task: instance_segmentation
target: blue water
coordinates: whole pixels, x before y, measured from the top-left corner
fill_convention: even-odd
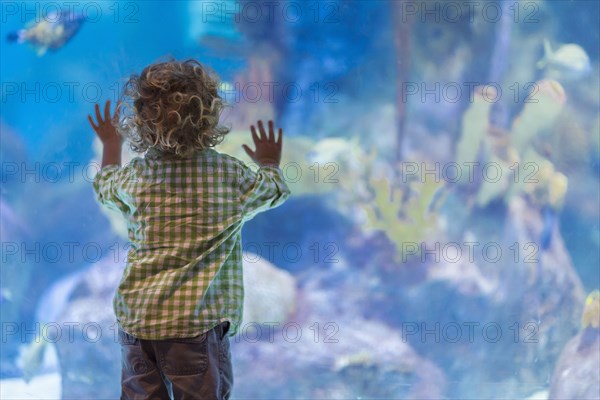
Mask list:
[[[375,198],[360,198],[361,182],[372,182],[354,168],[374,172],[392,165],[401,136],[404,161],[450,163],[455,158],[469,101],[447,102],[414,96],[402,104],[397,80],[421,82],[432,88],[436,83],[483,81],[489,77],[497,23],[473,24],[465,14],[458,22],[445,20],[448,2],[428,2],[435,11],[427,16],[423,2],[402,2],[407,7],[418,7],[410,36],[400,36],[391,1],[374,1],[258,2],[221,1],[105,1],[76,3],[75,10],[86,17],[82,27],[63,47],[40,56],[27,44],[8,43],[4,38],[63,2],[0,2],[0,119],[2,271],[0,302],[3,311],[0,378],[22,377],[18,347],[31,341],[7,332],[9,324],[33,324],[48,310],[90,293],[86,286],[58,296],[56,288],[69,287],[99,261],[80,252],[56,262],[43,253],[39,260],[22,249],[67,242],[94,243],[105,252],[126,242],[95,202],[90,181],[70,180],[63,166],[75,162],[77,171],[96,157],[87,116],[98,102],[116,101],[127,78],[151,63],[171,57],[179,60],[193,57],[213,68],[224,82],[233,82],[247,72],[254,79],[297,84],[305,92],[297,102],[279,96],[270,104],[246,102],[249,121],[272,115],[284,130],[306,173],[313,174],[309,154],[317,153],[339,166],[340,184],[332,194],[306,188],[275,212],[262,214],[245,226],[243,236],[263,245],[277,241],[293,243],[304,251],[296,260],[276,251],[268,260],[294,277],[299,293],[294,317],[307,331],[315,315],[337,321],[346,344],[316,348],[282,347],[274,352],[264,340],[256,344],[243,341],[232,349],[238,356],[235,398],[285,398],[414,398],[419,395],[446,398],[525,398],[537,391],[549,391],[560,352],[579,331],[585,295],[600,287],[599,111],[600,3],[595,1],[510,2],[520,13],[514,22],[507,70],[520,89],[546,76],[534,65],[543,55],[542,39],[549,39],[555,51],[561,44],[577,43],[589,57],[591,73],[574,79],[556,78],[565,90],[567,111],[538,137],[542,154],[569,180],[564,204],[545,215],[552,224],[539,234],[535,222],[522,231],[503,196],[481,207],[474,205],[479,186],[450,186],[447,203],[440,209],[442,238],[424,237],[449,242],[472,240],[500,242],[506,254],[514,255],[515,232],[525,232],[530,243],[544,237],[544,265],[513,262],[492,263],[480,258],[463,269],[452,269],[456,263],[437,270],[431,260],[396,261],[394,223],[410,225],[411,209],[402,208],[397,220],[374,233],[363,225],[365,203],[374,206]],[[415,321],[428,326],[495,322],[505,330],[500,342],[471,343],[463,337],[458,343],[421,340],[418,335],[399,341]],[[118,378],[89,378],[112,365],[100,357],[81,375],[91,379],[89,396],[110,385],[118,392]],[[395,365],[376,344],[390,347],[394,357],[406,356],[404,345],[417,355],[417,365]],[[252,17],[258,3],[275,8],[273,23]],[[523,218],[549,210],[522,193],[527,208]],[[52,164],[62,166],[60,180],[51,181],[43,168]],[[510,119],[525,109],[524,96],[508,106]],[[529,333],[530,326],[541,347],[511,337]],[[399,110],[407,111],[403,137],[397,131]],[[257,77],[251,68],[263,62],[271,75]],[[420,381],[439,388],[439,392],[418,392]],[[375,159],[362,158],[358,149],[375,149]],[[243,9],[239,24],[230,13],[219,14],[224,10]],[[409,60],[399,59],[397,53],[410,42]],[[407,186],[398,186],[408,198],[420,195]],[[10,168],[34,168],[24,177]],[[530,271],[545,271],[532,285]],[[311,143],[312,149],[304,155],[303,140]],[[270,371],[262,376],[253,362]],[[118,361],[117,345],[108,354]],[[235,121],[234,131],[248,129]],[[393,196],[390,208],[402,201]],[[525,22],[530,11],[535,22]],[[296,17],[294,6],[304,13]],[[10,246],[21,245],[16,254]]]

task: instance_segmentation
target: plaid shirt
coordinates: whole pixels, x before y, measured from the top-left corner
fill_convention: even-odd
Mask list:
[[[119,326],[126,332],[143,339],[162,339],[197,336],[228,319],[231,323],[230,336],[237,332],[243,309],[243,285],[241,231],[243,223],[258,213],[279,206],[291,194],[278,167],[262,167],[256,172],[237,159],[209,148],[189,158],[161,158],[157,152],[149,150],[144,158],[134,158],[127,166],[109,165],[102,168],[94,178],[93,187],[100,203],[111,209],[120,211],[127,220],[128,234],[131,243],[123,276],[113,299],[113,306]]]

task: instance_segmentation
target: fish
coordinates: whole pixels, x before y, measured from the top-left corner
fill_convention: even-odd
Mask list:
[[[49,49],[55,51],[63,47],[69,41],[70,41],[79,30],[85,19],[83,15],[72,12],[63,12],[53,11],[46,16],[41,18],[37,18],[38,22],[32,21],[27,24],[25,28],[8,33],[6,41],[20,44],[27,43],[37,49],[37,55],[42,57]]]
[[[591,65],[589,57],[582,47],[573,43],[561,45],[555,52],[552,49],[549,41],[544,38],[544,56],[537,64],[538,69],[546,69],[549,76],[560,80],[560,78],[574,80],[587,76],[591,71]]]

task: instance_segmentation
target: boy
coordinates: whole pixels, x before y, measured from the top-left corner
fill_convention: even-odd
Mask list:
[[[128,222],[128,233],[131,244],[124,273],[113,301],[122,353],[122,399],[229,399],[233,381],[228,335],[236,334],[241,318],[243,299],[241,232],[242,224],[257,213],[281,205],[290,194],[279,168],[282,144],[282,129],[275,140],[273,122],[269,121],[268,136],[261,120],[258,124],[259,136],[252,125],[251,132],[256,149],[243,145],[246,152],[260,167],[256,173],[237,159],[211,149],[221,141],[228,130],[218,124],[223,103],[217,92],[218,82],[198,61],[172,61],[150,65],[138,76],[133,75],[125,86],[124,96],[111,119],[110,100],[106,102],[103,119],[97,103],[95,107],[97,123],[88,115],[89,122],[103,143],[102,167],[92,182],[98,201],[109,208],[120,210]],[[147,153],[143,158],[135,158],[125,167],[120,167],[122,138],[126,134],[134,150]],[[133,100],[130,117],[121,119],[117,130],[110,121],[119,121],[121,110],[129,99]]]

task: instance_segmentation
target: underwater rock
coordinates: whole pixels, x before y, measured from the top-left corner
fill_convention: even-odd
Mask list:
[[[466,296],[492,296],[496,288],[496,284],[495,280],[485,276],[478,265],[467,260],[459,260],[458,262],[438,263],[434,263],[428,269],[426,278],[432,282],[445,282],[454,288],[459,293]]]
[[[544,218],[541,211],[521,197],[515,197],[510,201],[501,247],[508,249],[512,246],[519,246],[522,252],[519,258],[502,266],[502,273],[498,275],[499,285],[496,295],[496,300],[502,303],[505,310],[511,308],[516,321],[533,321],[536,342],[524,347],[524,351],[515,360],[521,367],[522,374],[528,369],[527,375],[539,382],[545,382],[552,372],[552,367],[559,356],[560,350],[576,331],[579,324],[577,317],[580,313],[585,295],[582,283],[574,268],[559,231],[558,223],[553,227],[552,240],[548,248],[544,250],[538,242],[544,228]]]
[[[550,391],[550,399],[599,399],[600,393],[600,291],[594,290],[587,298],[581,321],[581,331],[569,341],[563,350],[555,368]]]
[[[251,324],[262,324],[269,323],[284,324],[295,310],[296,306],[296,280],[289,272],[278,268],[259,255],[248,253],[243,253],[244,293],[244,303],[242,325]]]
[[[508,205],[508,211],[503,240],[507,246],[512,244],[531,245],[531,251],[517,258],[515,262],[508,264],[512,268],[521,268],[519,275],[526,277],[525,281],[518,286],[526,286],[528,291],[533,290],[543,293],[547,292],[552,297],[563,297],[561,301],[557,298],[553,305],[563,308],[567,305],[562,303],[567,302],[571,304],[569,321],[571,326],[577,326],[576,314],[571,311],[581,309],[585,296],[582,284],[573,267],[571,260],[559,231],[558,223],[554,225],[552,235],[553,239],[545,252],[538,243],[545,227],[543,212],[522,197],[514,197]],[[499,297],[506,298],[514,296],[514,290],[510,288],[512,278],[507,274],[503,274],[504,282],[504,291],[498,293]]]
[[[113,256],[108,256],[85,270],[77,272],[54,285],[55,290],[49,290],[43,299],[42,315],[44,310],[52,309],[52,313],[61,313],[58,317],[51,319],[62,327],[73,326],[71,335],[63,334],[62,338],[55,343],[61,369],[63,397],[68,398],[117,398],[119,394],[120,370],[121,372],[120,349],[116,334],[117,328],[112,303],[113,296],[122,276],[124,265],[113,260]],[[288,272],[279,269],[264,259],[249,253],[243,253],[245,290],[244,317],[245,324],[261,329],[257,324],[265,323],[281,325],[288,321],[296,306],[296,281]]]
[[[552,240],[545,251],[538,243],[544,228],[544,218],[539,208],[517,195],[509,203],[507,213],[500,202],[480,211],[473,210],[466,224],[469,230],[457,237],[450,237],[435,251],[434,243],[425,243],[429,251],[400,263],[388,263],[376,254],[359,266],[354,256],[352,269],[327,278],[328,288],[344,295],[344,302],[328,306],[332,315],[343,314],[343,309],[353,308],[363,316],[385,321],[393,327],[403,332],[408,344],[423,357],[437,364],[452,383],[445,394],[453,398],[524,398],[545,387],[561,349],[577,330],[577,323],[572,311],[580,309],[583,297],[582,284],[574,269],[561,237],[558,224],[553,225]],[[485,244],[503,251],[503,256],[497,261],[491,253],[485,255],[482,249]],[[462,255],[455,259],[455,252],[442,249],[451,244],[460,247]],[[476,243],[471,260],[469,249],[459,244],[465,242]],[[515,247],[520,251],[515,262]]]
[[[294,320],[272,331],[263,329],[258,335],[254,332],[250,334],[243,330],[232,342],[232,350],[236,380],[235,393],[243,393],[244,397],[261,398],[326,398],[330,399],[367,398],[386,398],[429,399],[444,398],[446,380],[441,370],[431,362],[419,356],[403,339],[399,331],[392,328],[380,321],[365,319],[350,312],[335,314],[331,306],[337,302],[342,303],[336,290],[311,290],[302,292],[302,307],[298,311]]]
[[[452,262],[441,260],[437,262],[421,262],[418,258],[398,266],[396,271],[389,270],[380,278],[377,286],[369,290],[372,294],[366,300],[368,305],[363,307],[363,312],[390,323],[400,332],[404,340],[421,356],[435,363],[452,383],[445,394],[450,398],[496,398],[500,385],[504,383],[502,394],[514,398],[524,397],[522,393],[506,384],[505,379],[509,379],[502,370],[512,363],[512,358],[518,350],[508,350],[511,345],[509,335],[492,332],[497,326],[506,332],[509,325],[498,318],[500,305],[494,303],[492,299],[497,283],[480,265],[463,260]],[[494,382],[493,386],[481,386],[480,382]],[[345,288],[342,292],[347,293],[349,289]]]
[[[117,339],[117,328],[111,304],[102,297],[89,297],[76,299],[71,303],[59,322],[62,326],[73,325],[72,336],[64,335],[62,339],[57,342],[57,351],[61,369],[62,391],[64,398],[117,398],[120,393],[120,377],[121,373],[120,352],[120,346]]]
[[[298,291],[295,279],[286,272],[278,269],[263,259],[254,262],[252,254],[244,253],[246,297],[244,323],[237,336],[231,339],[236,381],[234,391],[250,397],[261,398],[303,397],[308,398],[346,398],[358,396],[427,399],[443,398],[446,378],[437,366],[417,354],[403,339],[400,332],[378,321],[367,319],[355,314],[359,298],[340,301],[342,287],[321,279],[305,280],[304,290]],[[70,291],[70,302],[59,318],[58,324],[71,323],[74,327],[71,341],[66,336],[55,343],[61,367],[64,398],[117,398],[119,393],[120,351],[114,333],[115,328],[111,300],[122,273],[122,266],[107,258],[89,268],[78,279],[80,283]],[[337,264],[335,270],[323,271],[322,277],[335,279],[340,273],[349,278],[344,262]],[[364,279],[365,275],[352,277],[354,283]],[[251,322],[267,322],[262,326]],[[295,375],[303,379],[289,379]]]
[[[590,333],[584,330],[570,340],[564,348],[557,363],[552,380],[549,399],[581,400],[588,399],[598,399],[600,392],[600,380],[599,376],[600,366],[600,336],[597,329],[592,334],[596,337],[582,349],[581,343],[590,339],[584,338]]]
[[[63,398],[118,398],[120,394],[120,376],[121,372],[120,347],[117,338],[117,328],[112,303],[114,292],[121,278],[124,265],[115,263],[112,256],[108,256],[88,268],[78,279],[78,283],[68,295],[69,302],[57,319],[57,323],[63,330],[63,336],[55,343],[61,371]]]

